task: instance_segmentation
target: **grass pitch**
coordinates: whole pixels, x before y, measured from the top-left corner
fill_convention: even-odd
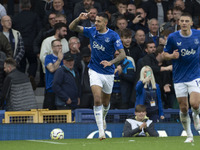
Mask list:
[[[200,136],[195,136],[194,139],[194,143],[184,143],[185,138],[187,137],[182,137],[178,136],[180,137],[162,137],[156,138],[152,137],[122,138],[108,138],[102,141],[100,141],[97,139],[75,139],[53,140],[29,140],[9,141],[0,141],[0,149],[3,150],[200,150]]]

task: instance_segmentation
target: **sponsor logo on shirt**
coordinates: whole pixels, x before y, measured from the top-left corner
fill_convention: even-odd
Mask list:
[[[187,49],[181,49],[181,56],[192,55],[193,55],[197,52],[195,51],[197,50],[191,49],[191,51]]]
[[[177,46],[181,46],[182,42],[177,42]]]
[[[102,51],[105,51],[105,47],[103,45],[99,45],[95,40],[93,43],[93,46],[92,47]]]
[[[119,47],[120,47],[122,43],[121,40],[122,39],[118,39],[116,42],[116,46]]]
[[[199,44],[199,40],[198,39],[194,39],[194,42],[196,45]]]

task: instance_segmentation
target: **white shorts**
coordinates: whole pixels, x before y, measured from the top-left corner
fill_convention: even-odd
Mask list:
[[[175,83],[174,85],[176,96],[177,97],[188,97],[188,93],[191,94],[191,92],[195,92],[200,93],[200,78],[198,78],[194,80],[189,82]]]
[[[107,94],[111,94],[112,92],[112,90],[114,82],[114,75],[107,75],[98,73],[91,69],[89,69],[88,73],[89,71],[90,82],[90,86],[94,85],[98,85],[98,86],[102,87],[102,91]]]

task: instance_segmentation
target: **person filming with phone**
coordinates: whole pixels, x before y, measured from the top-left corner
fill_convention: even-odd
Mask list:
[[[133,20],[129,22],[129,28],[130,28],[136,32],[138,29],[139,31],[139,29],[144,31],[146,35],[149,31],[146,15],[147,17],[147,15],[143,8],[139,7],[136,9],[136,14],[134,19]]]
[[[146,106],[147,115],[149,118],[150,119],[154,121],[152,122],[159,122],[160,119],[164,120],[162,119],[166,118],[164,116],[162,102],[161,98],[161,94],[159,86],[155,81],[154,75],[152,70],[149,66],[145,66],[141,69],[140,74],[140,78],[136,85],[136,99],[135,106],[141,104]]]

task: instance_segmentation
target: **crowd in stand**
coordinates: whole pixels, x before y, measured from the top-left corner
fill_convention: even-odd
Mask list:
[[[89,12],[89,18],[79,24],[85,27],[91,27],[95,26],[95,18],[98,12],[106,12],[109,17],[108,27],[119,34],[123,44],[127,57],[122,61],[116,64],[114,85],[111,97],[111,109],[124,109],[133,108],[138,104],[146,104],[148,113],[148,105],[154,105],[150,99],[154,98],[154,103],[160,103],[156,105],[156,112],[159,111],[159,117],[163,118],[162,108],[178,108],[173,85],[172,72],[172,63],[163,59],[163,46],[166,42],[168,35],[171,33],[179,30],[178,19],[183,12],[187,12],[192,15],[194,24],[192,28],[198,28],[200,24],[200,4],[199,0],[31,0],[21,0],[19,4],[20,8],[20,13],[14,14],[9,8],[13,8],[12,2],[8,0],[7,12],[3,5],[0,5],[1,30],[0,35],[0,82],[1,106],[8,104],[10,97],[6,95],[13,89],[8,87],[6,92],[1,89],[7,84],[4,80],[6,76],[3,69],[5,59],[11,57],[16,61],[16,68],[20,71],[28,74],[33,90],[40,86],[45,86],[45,98],[43,108],[56,109],[92,108],[93,104],[93,97],[89,83],[88,70],[87,66],[89,62],[91,52],[89,39],[82,35],[69,30],[69,24],[82,12]],[[141,78],[146,78],[147,74],[144,75],[144,67],[149,68],[151,76],[153,75],[152,87],[149,87],[145,82],[141,82]],[[37,68],[40,64],[40,83],[36,85],[35,80]],[[143,87],[146,88],[145,100],[141,94]],[[39,65],[37,59],[41,60]],[[115,56],[119,53],[116,51]],[[29,64],[27,69],[26,63]],[[148,77],[145,81],[149,81]]]

